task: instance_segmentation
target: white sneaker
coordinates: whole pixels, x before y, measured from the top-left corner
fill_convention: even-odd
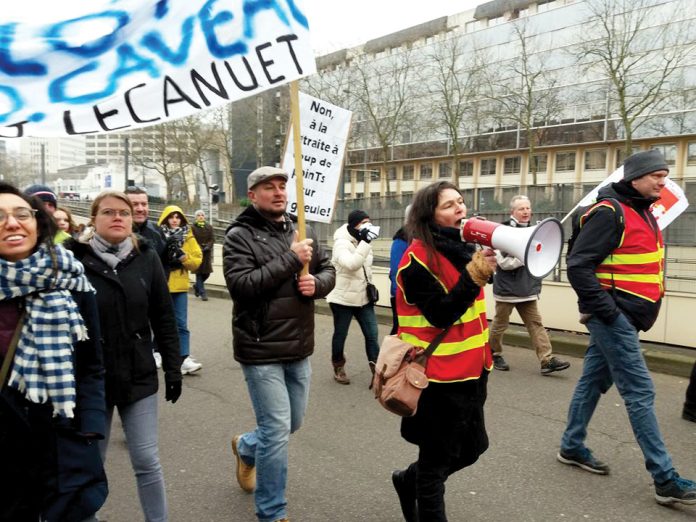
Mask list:
[[[181,367],[181,371],[182,375],[190,374],[196,372],[202,368],[201,364],[195,361],[190,357],[186,357],[183,362]]]
[[[153,352],[154,360],[155,360],[156,368],[159,369],[162,367],[162,361],[161,354],[158,352]]]

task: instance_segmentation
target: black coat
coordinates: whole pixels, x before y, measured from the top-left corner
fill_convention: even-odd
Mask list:
[[[205,275],[213,273],[213,257],[215,240],[213,227],[208,223],[201,227],[195,223],[191,225],[191,229],[196,240],[200,247],[203,254],[203,258],[199,267],[196,271],[197,274]]]
[[[96,439],[104,437],[106,424],[104,392],[104,373],[96,300],[93,293],[72,292],[87,327],[89,338],[74,345],[74,362],[77,400],[73,419],[52,416],[52,404],[36,404],[28,401],[23,394],[12,388],[5,388],[0,395],[0,458],[2,472],[0,476],[0,521],[38,520],[40,512],[43,520],[67,522],[80,521],[94,513],[103,505],[108,492],[106,478]]]
[[[587,218],[579,232],[567,261],[567,272],[569,281],[577,295],[580,313],[594,315],[607,324],[612,323],[622,311],[637,329],[646,331],[651,328],[659,314],[661,299],[654,303],[625,292],[605,290],[600,284],[595,274],[596,267],[619,245],[621,235],[613,209],[600,207]],[[658,226],[648,209],[652,203],[652,199],[644,198],[636,191],[622,183],[615,183],[599,192],[598,201],[607,198],[613,198],[634,208],[656,231]]]
[[[307,226],[307,237],[314,239],[313,256],[309,264],[309,273],[316,278],[316,291],[312,298],[303,297],[297,289],[296,280],[303,265],[295,253],[290,250],[296,227],[295,222],[274,223],[267,220],[252,207],[248,207],[228,228],[223,249],[223,266],[227,286],[234,303],[233,318],[233,343],[235,359],[244,364],[260,364],[300,360],[312,354],[314,349],[314,299],[324,297],[333,289],[335,282],[335,271],[326,253],[319,244],[311,228]]]
[[[85,266],[86,275],[97,290],[97,296],[106,370],[106,397],[108,405],[126,405],[158,392],[158,378],[153,353],[152,332],[160,352],[166,381],[181,381],[179,341],[171,298],[162,266],[155,251],[145,239],[140,244],[140,251],[135,250],[113,270],[100,259],[87,244],[72,242],[66,245]]]

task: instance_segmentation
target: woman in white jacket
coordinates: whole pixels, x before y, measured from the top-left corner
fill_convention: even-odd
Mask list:
[[[332,361],[334,369],[334,379],[341,384],[351,384],[345,370],[346,359],[344,353],[344,346],[352,318],[356,318],[364,336],[366,354],[372,370],[379,351],[377,322],[373,303],[369,302],[366,291],[367,283],[371,281],[371,268],[373,259],[371,241],[378,236],[366,226],[370,221],[368,214],[362,210],[355,209],[349,214],[348,223],[340,227],[334,234],[332,262],[336,270],[336,284],[334,289],[326,298],[333,313],[334,331],[332,341]]]

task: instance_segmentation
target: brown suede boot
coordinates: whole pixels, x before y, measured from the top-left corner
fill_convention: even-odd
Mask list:
[[[343,361],[333,363],[334,367],[334,378],[337,383],[346,385],[350,384],[350,380],[347,375],[345,371],[345,360]]]

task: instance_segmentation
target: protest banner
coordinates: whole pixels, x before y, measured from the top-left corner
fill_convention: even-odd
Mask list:
[[[21,2],[3,15],[4,22],[0,27],[0,137],[76,135],[126,130],[163,122],[258,93],[315,72],[315,62],[309,39],[308,21],[300,9],[298,0],[194,0],[173,2],[160,0],[90,0],[64,13],[59,7],[63,2],[46,3],[46,9],[58,13],[57,18],[42,24],[33,22],[35,3],[27,2],[23,13]]]
[[[288,183],[288,212],[299,216],[298,210],[303,210],[305,219],[318,222],[330,223],[333,215],[351,120],[352,112],[303,93],[299,93],[299,111],[301,122],[299,129],[299,136],[302,171],[302,189],[298,192],[297,184],[293,182]],[[295,165],[295,140],[291,131],[282,161],[282,167],[294,180],[297,169]]]
[[[650,209],[657,222],[660,229],[663,230],[679,216],[689,205],[687,198],[680,186],[667,177],[664,187],[660,193],[660,199],[653,204]],[[592,205],[595,201],[601,188],[611,183],[617,182],[623,179],[623,166],[620,166],[597,186],[580,200],[574,207],[560,222],[565,222],[578,208]]]

